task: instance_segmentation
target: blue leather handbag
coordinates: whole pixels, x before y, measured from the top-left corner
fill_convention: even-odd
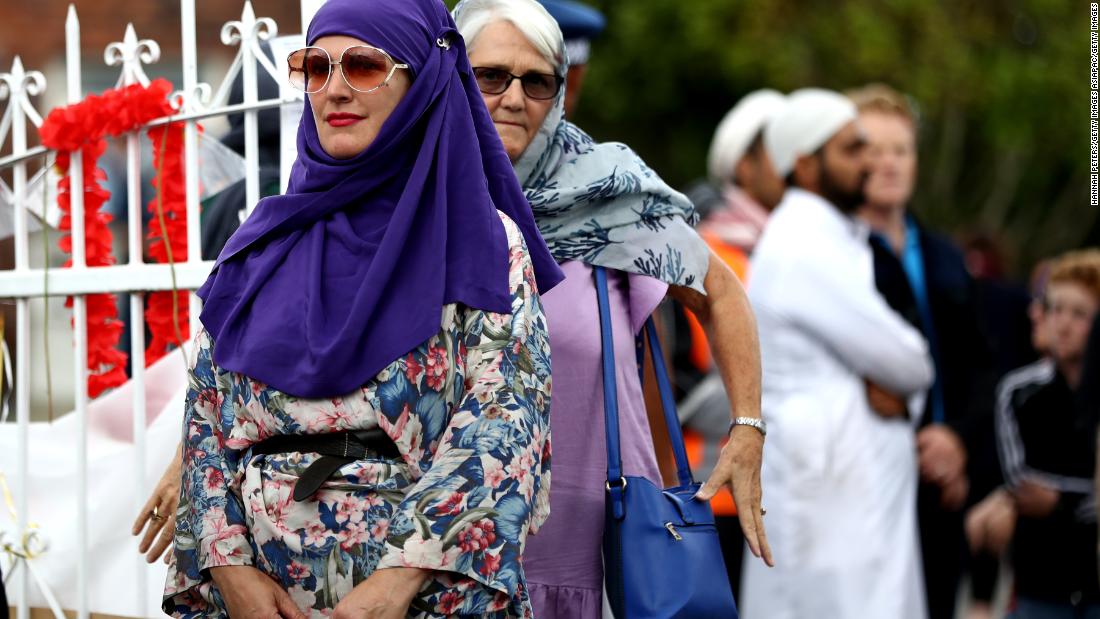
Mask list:
[[[610,605],[617,619],[689,618],[694,619],[736,619],[738,615],[721,552],[713,513],[708,503],[693,498],[701,485],[693,480],[663,356],[651,317],[645,327],[660,392],[664,415],[677,466],[678,486],[662,489],[643,477],[623,476],[620,449],[614,349],[612,336],[606,272],[602,267],[594,267],[600,314],[607,453],[607,496],[603,544],[605,580]]]

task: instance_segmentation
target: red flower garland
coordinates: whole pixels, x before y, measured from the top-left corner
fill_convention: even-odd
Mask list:
[[[63,175],[59,183],[59,206],[63,213],[60,225],[62,231],[72,231],[70,174],[71,152],[83,148],[84,208],[86,248],[86,264],[91,267],[108,266],[116,262],[111,252],[112,236],[107,226],[112,217],[99,211],[111,194],[98,183],[107,177],[97,166],[97,160],[106,150],[106,138],[137,130],[152,120],[173,114],[175,110],[167,98],[173,87],[166,79],[156,79],[148,87],[138,84],[106,91],[101,95],[89,95],[83,102],[52,110],[39,130],[43,145],[58,152],[57,164]],[[187,259],[184,175],[182,160],[182,126],[177,122],[148,131],[154,147],[160,203],[168,239],[161,234],[156,199],[149,206],[156,219],[148,236],[151,241],[150,254],[159,261],[167,261],[169,246],[174,262]],[[124,383],[127,354],[117,348],[123,325],[119,320],[115,296],[111,294],[87,295],[89,396],[94,398],[107,389]],[[163,356],[169,346],[180,342],[172,315],[172,292],[150,294],[147,318],[153,337],[147,351],[147,365]],[[177,302],[179,333],[187,333],[187,292],[180,292],[183,302]],[[71,232],[62,237],[59,244],[63,252],[72,253]],[[72,307],[70,297],[65,305]]]

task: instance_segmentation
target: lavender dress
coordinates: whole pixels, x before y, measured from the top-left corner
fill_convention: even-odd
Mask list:
[[[606,455],[600,332],[596,295],[591,266],[572,260],[561,265],[567,279],[542,298],[548,321],[552,354],[551,428],[553,440],[553,479],[550,492],[550,517],[535,535],[528,538],[523,560],[535,619],[597,619],[601,617],[603,578],[601,545],[603,529],[606,471]],[[616,355],[622,457],[625,475],[642,475],[656,482],[660,480],[637,370],[634,338],[667,291],[666,283],[645,276],[609,271],[609,293]]]

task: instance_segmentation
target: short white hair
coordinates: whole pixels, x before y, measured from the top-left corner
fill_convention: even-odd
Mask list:
[[[554,67],[557,74],[564,75],[566,64],[565,47],[562,33],[557,22],[537,0],[465,0],[456,8],[454,17],[460,34],[465,40],[468,53],[472,51],[476,44],[477,38],[486,26],[499,21],[507,21],[513,24],[528,40],[544,59]]]

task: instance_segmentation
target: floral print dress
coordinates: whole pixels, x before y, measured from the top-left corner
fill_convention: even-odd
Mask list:
[[[404,566],[434,570],[409,609],[409,617],[531,617],[531,608],[520,557],[528,533],[533,533],[549,514],[550,454],[550,355],[546,326],[530,260],[518,228],[502,214],[509,240],[511,314],[496,314],[456,304],[445,305],[439,332],[352,393],[329,400],[300,399],[218,366],[212,360],[213,343],[204,330],[196,338],[190,367],[184,429],[183,475],[173,562],[167,580],[163,610],[179,617],[226,616],[225,605],[207,570],[217,566],[252,565],[276,579],[309,616],[327,616],[340,599],[377,569]],[[293,501],[293,483],[318,455],[309,453],[253,455],[251,446],[276,434],[314,434],[379,427],[395,442],[402,456],[399,460],[367,459],[344,465],[307,501]]]

